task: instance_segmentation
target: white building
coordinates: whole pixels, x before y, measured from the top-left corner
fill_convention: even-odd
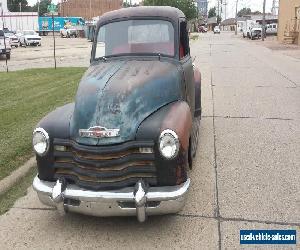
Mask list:
[[[7,7],[7,0],[0,0],[0,29],[4,28],[3,27],[13,31],[24,30],[33,30],[37,31],[39,30],[38,21],[38,13],[36,12],[9,12],[8,8]],[[2,15],[3,12],[3,17]]]

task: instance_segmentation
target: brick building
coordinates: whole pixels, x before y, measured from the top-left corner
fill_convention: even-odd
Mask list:
[[[94,17],[100,16],[106,12],[114,10],[119,9],[122,7],[122,0],[62,0],[59,9],[59,14],[62,16],[75,16],[82,17],[88,20],[92,19]]]
[[[300,0],[280,0],[279,9],[279,15],[278,40],[281,42],[288,43],[292,43],[300,45]]]

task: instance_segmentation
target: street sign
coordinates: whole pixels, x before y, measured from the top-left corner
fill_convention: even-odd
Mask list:
[[[55,4],[52,4],[48,5],[47,9],[48,13],[52,14],[57,13],[57,6]]]

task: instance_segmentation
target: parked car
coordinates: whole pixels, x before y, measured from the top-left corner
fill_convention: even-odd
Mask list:
[[[17,36],[11,31],[5,31],[5,36],[10,42],[11,46],[17,48],[19,45],[19,40]]]
[[[250,39],[252,40],[256,39],[260,39],[262,36],[262,28],[260,27],[253,27],[250,31]]]
[[[199,125],[201,117],[201,75],[198,69],[193,66],[190,51],[187,26],[187,21],[182,11],[172,7],[144,7],[126,8],[104,14],[99,19],[91,56],[91,64],[81,80],[74,103],[70,103],[55,110],[42,119],[35,128],[33,134],[33,147],[36,154],[38,173],[34,180],[33,185],[42,203],[55,207],[63,213],[67,211],[97,216],[136,216],[140,222],[144,221],[147,215],[175,213],[183,208],[190,185],[189,170],[192,166],[198,143]]]
[[[271,24],[267,24],[266,29],[266,35],[276,35],[277,33],[278,28],[278,24],[277,23],[273,23]]]
[[[204,26],[199,26],[198,31],[200,33],[207,33],[208,29]]]
[[[77,29],[72,27],[70,28],[64,28],[60,30],[60,34],[62,38],[65,37],[69,38],[73,37],[77,38],[78,34],[77,30],[75,30]]]
[[[215,26],[213,31],[215,35],[216,34],[220,34],[220,27],[219,26]]]
[[[18,34],[19,36],[20,46],[41,46],[41,37],[35,31],[31,30],[26,30]]]
[[[5,35],[3,30],[0,30],[0,55],[5,55],[8,60],[10,59],[11,55],[11,47],[9,39],[7,39],[6,40]]]

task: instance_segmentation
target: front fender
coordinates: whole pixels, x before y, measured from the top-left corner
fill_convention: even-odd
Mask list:
[[[201,101],[201,74],[199,70],[195,67],[194,66],[194,71],[195,89],[195,110],[194,117],[200,117],[202,112]]]
[[[169,104],[163,107],[143,121],[138,130],[136,136],[136,140],[154,140],[155,144],[155,163],[157,170],[158,184],[162,186],[168,186],[177,185],[183,183],[187,178],[188,160],[189,140],[192,127],[192,115],[189,107],[187,103],[183,101],[178,101]],[[178,155],[175,159],[167,160],[161,156],[158,147],[158,140],[161,132],[166,129],[171,129],[178,135],[180,142],[180,150]]]
[[[39,177],[42,180],[49,181],[53,181],[54,175],[54,170],[53,165],[54,161],[53,150],[53,138],[67,139],[70,135],[69,130],[69,123],[74,110],[74,103],[71,103],[64,106],[58,108],[46,116],[38,123],[36,127],[40,127],[44,129],[48,134],[50,138],[50,144],[48,153],[42,157],[36,155]]]

